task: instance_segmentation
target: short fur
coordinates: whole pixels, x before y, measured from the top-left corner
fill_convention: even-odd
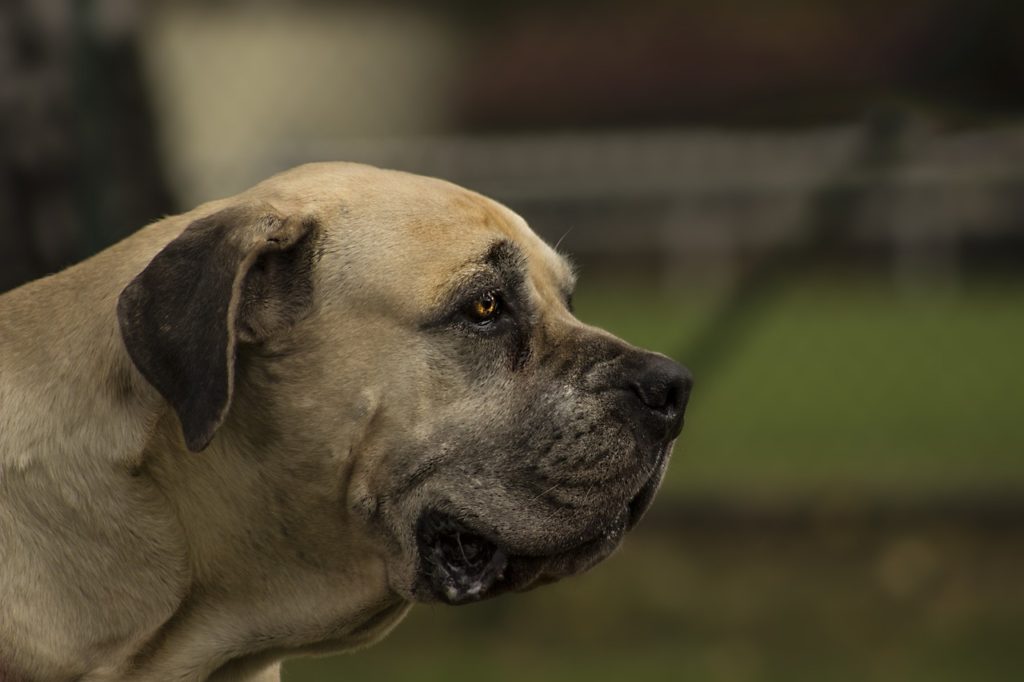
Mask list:
[[[390,631],[414,601],[444,600],[425,579],[416,521],[431,509],[459,518],[518,558],[493,592],[524,589],[578,572],[607,556],[650,501],[679,425],[638,430],[635,405],[665,402],[630,384],[641,366],[669,362],[576,321],[566,304],[573,285],[571,267],[506,207],[442,181],[352,164],[315,164],[293,169],[240,194],[155,223],[79,265],[0,296],[0,680],[142,680],[277,679],[279,662],[286,655],[335,651],[367,645]],[[465,300],[484,290],[504,292],[505,317],[488,327],[467,317]]]

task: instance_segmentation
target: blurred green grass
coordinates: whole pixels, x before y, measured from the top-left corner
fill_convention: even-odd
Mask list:
[[[796,525],[697,521],[676,516],[688,504],[802,503],[807,509],[842,510],[890,501],[1016,499],[1024,489],[1024,281],[965,281],[958,288],[900,291],[881,278],[814,276],[789,281],[741,326],[744,332],[717,366],[693,366],[697,381],[685,428],[651,520],[629,537],[622,551],[586,575],[541,590],[462,608],[417,607],[389,638],[369,650],[320,660],[295,660],[286,666],[284,680],[548,680],[894,681],[1012,680],[1020,673],[1019,635],[1024,629],[1024,552],[1018,518],[1002,525],[921,518],[881,526],[871,514],[818,518]],[[676,290],[644,285],[584,280],[575,300],[579,318],[687,362],[687,353],[724,298],[721,290]]]

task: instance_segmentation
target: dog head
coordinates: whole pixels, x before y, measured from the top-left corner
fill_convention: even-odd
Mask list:
[[[577,320],[572,313],[573,271],[566,261],[532,232],[518,215],[488,199],[439,180],[345,164],[319,164],[284,173],[233,199],[203,209],[121,294],[119,312],[122,335],[134,364],[178,414],[184,444],[194,452],[228,436],[317,480],[316,494],[289,493],[310,523],[341,526],[373,541],[392,590],[406,599],[460,603],[541,584],[585,570],[609,554],[650,505],[682,423],[692,379],[684,368],[664,356],[645,351]]]

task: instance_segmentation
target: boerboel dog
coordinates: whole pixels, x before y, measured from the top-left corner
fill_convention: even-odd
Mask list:
[[[239,195],[158,221],[79,265],[0,296],[0,679],[41,681],[277,679],[282,657],[359,647],[383,637],[415,602],[462,603],[529,588],[581,572],[609,555],[650,504],[681,426],[692,380],[682,366],[578,321],[572,314],[573,269],[516,214],[492,200],[439,180],[356,164],[311,164],[280,174]]]

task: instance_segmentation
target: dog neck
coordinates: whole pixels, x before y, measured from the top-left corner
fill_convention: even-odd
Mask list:
[[[251,669],[286,654],[335,651],[365,645],[381,637],[403,617],[409,606],[390,589],[379,543],[361,534],[343,505],[348,479],[346,467],[336,468],[339,455],[317,451],[308,444],[290,444],[270,418],[260,425],[243,422],[231,415],[209,447],[201,453],[186,452],[176,418],[169,412],[155,429],[138,476],[151,480],[171,507],[187,546],[188,587],[177,610],[139,651],[131,665],[159,677],[200,664],[202,676],[221,669]],[[256,399],[243,387],[235,399],[241,404]],[[238,410],[232,414],[252,414],[253,410]]]
[[[81,674],[133,646],[139,623],[159,622],[176,604],[172,586],[183,547],[175,545],[175,522],[152,501],[153,490],[131,476],[163,408],[160,396],[135,374],[121,343],[113,307],[120,286],[116,271],[130,267],[106,254],[88,268],[76,267],[0,296],[0,603],[4,604],[0,625],[6,667],[31,679],[63,679]]]
[[[163,238],[139,253],[121,244],[59,274],[27,284],[0,297],[0,473],[34,467],[56,467],[62,471],[131,462],[139,456],[163,406],[159,396],[134,369],[121,339],[115,311],[117,297],[134,272],[160,244]],[[154,241],[154,230],[140,232],[137,241]]]
[[[354,534],[339,502],[344,477],[313,466],[324,453],[282,449],[274,438],[258,443],[259,425],[229,423],[204,453],[184,452],[176,419],[155,390],[135,371],[123,347],[114,311],[118,293],[129,279],[170,236],[165,226],[145,231],[87,263],[0,296],[0,576],[0,640],[5,650],[1,677],[37,679],[172,679],[255,671],[290,652],[321,652],[366,644],[385,634],[409,607],[390,590],[379,551]]]
[[[41,335],[33,340],[0,338],[0,354],[4,359],[4,370],[0,377],[0,443],[0,472],[22,470],[30,467],[91,468],[105,464],[130,463],[138,457],[162,408],[160,397],[134,373],[126,357],[113,351],[120,343],[115,320],[81,320],[84,325],[96,331],[90,336],[83,334],[72,318],[58,326],[57,337]],[[20,367],[43,366],[34,357],[46,355],[48,366],[56,368],[54,372],[42,376],[19,372]],[[18,332],[32,337],[32,330],[22,326]]]

